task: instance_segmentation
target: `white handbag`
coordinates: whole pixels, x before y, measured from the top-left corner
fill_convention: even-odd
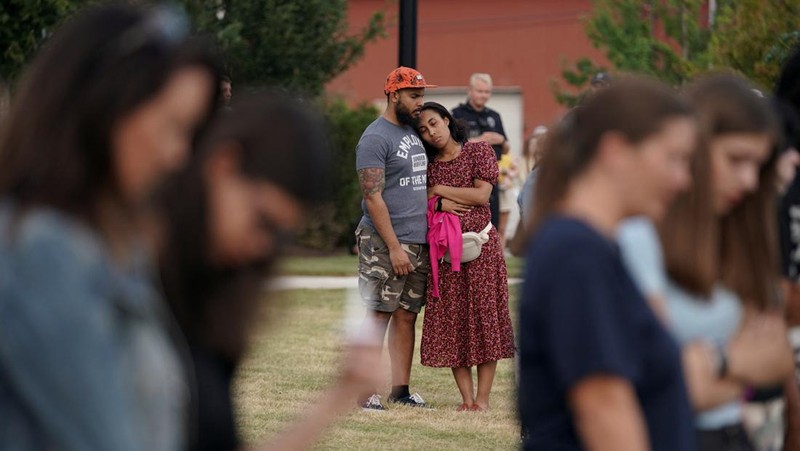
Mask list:
[[[483,230],[479,232],[468,232],[462,233],[462,255],[460,260],[462,263],[469,262],[478,258],[482,250],[482,245],[489,241],[489,232],[492,226],[490,221]],[[451,261],[449,250],[445,253],[444,260],[451,263]]]

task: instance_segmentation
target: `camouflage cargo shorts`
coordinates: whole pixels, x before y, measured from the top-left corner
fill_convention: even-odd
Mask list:
[[[413,313],[419,313],[426,302],[427,277],[430,270],[428,247],[426,244],[409,244],[401,243],[402,248],[406,251],[414,270],[406,276],[396,276],[391,265],[388,247],[378,233],[371,226],[361,223],[355,231],[359,250],[359,289],[362,300],[367,308],[382,312],[394,312],[398,307]]]

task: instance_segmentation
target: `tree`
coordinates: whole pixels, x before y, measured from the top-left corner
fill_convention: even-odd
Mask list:
[[[700,67],[707,66],[708,58],[707,50],[710,34],[708,30],[700,26],[699,21],[702,0],[595,0],[592,13],[585,21],[586,33],[595,47],[603,49],[608,60],[617,71],[638,73],[653,76],[672,84],[679,84],[693,76]],[[581,89],[593,74],[602,69],[588,58],[583,58],[573,67],[567,66],[561,74],[573,91]],[[552,89],[560,103],[569,105],[581,97],[581,93],[574,94],[561,89],[555,82]]]
[[[711,46],[713,61],[717,66],[728,67],[740,72],[765,89],[771,90],[777,78],[782,64],[794,47],[800,44],[800,4],[795,0],[790,1],[782,0],[740,0],[735,4],[729,4],[721,8],[715,28]]]
[[[707,0],[595,0],[593,11],[586,21],[586,32],[595,47],[603,49],[607,58],[616,71],[647,74],[674,85],[679,85],[710,69],[734,69],[765,88],[771,88],[782,63],[792,48],[800,42],[800,29],[796,21],[800,14],[800,4],[795,0],[718,0],[719,14],[703,21]],[[573,93],[583,87],[587,79],[586,75],[599,70],[594,62],[587,59],[565,69],[562,77],[573,90],[564,90],[555,82],[553,90],[559,103],[569,104],[581,95]]]
[[[563,68],[561,74],[562,78],[570,88],[564,90],[559,83],[554,80],[550,80],[550,89],[554,94],[558,103],[571,108],[577,105],[585,95],[585,92],[581,92],[582,87],[588,83],[594,74],[607,70],[606,68],[596,65],[590,58],[581,58],[571,66],[567,61],[562,61]]]
[[[81,7],[91,2],[86,0],[4,0],[0,5],[0,78],[12,81],[18,76],[22,69],[51,34],[54,28],[65,19]]]
[[[373,14],[367,26],[355,34],[347,34],[347,0],[182,0],[190,14],[197,30],[213,34],[228,59],[229,70],[236,83],[278,85],[294,90],[316,95],[321,93],[326,83],[345,70],[364,54],[364,45],[384,35],[384,13],[379,11]]]
[[[586,25],[587,35],[596,47],[605,49],[607,57],[617,70],[652,75],[674,84],[681,83],[692,75],[697,65],[707,61],[706,52],[709,34],[698,25],[702,0],[596,0],[594,10]]]

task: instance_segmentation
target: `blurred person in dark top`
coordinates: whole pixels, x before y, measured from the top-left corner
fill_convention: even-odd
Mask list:
[[[546,136],[532,212],[525,225],[532,234],[527,251],[526,271],[519,312],[519,408],[525,450],[693,450],[695,442],[689,400],[682,372],[680,350],[628,274],[614,240],[619,222],[632,215],[663,216],[673,197],[690,183],[688,162],[695,145],[697,128],[690,105],[667,86],[647,79],[622,79],[587,99],[583,105],[570,111]]]

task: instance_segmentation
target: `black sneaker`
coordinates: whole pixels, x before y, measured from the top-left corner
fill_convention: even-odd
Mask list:
[[[383,411],[387,409],[382,405],[380,400],[381,396],[377,394],[373,394],[361,405],[362,411]]]
[[[400,398],[395,397],[390,395],[387,400],[392,403],[400,404],[411,407],[429,408],[429,407],[424,400],[417,392],[408,396]]]

